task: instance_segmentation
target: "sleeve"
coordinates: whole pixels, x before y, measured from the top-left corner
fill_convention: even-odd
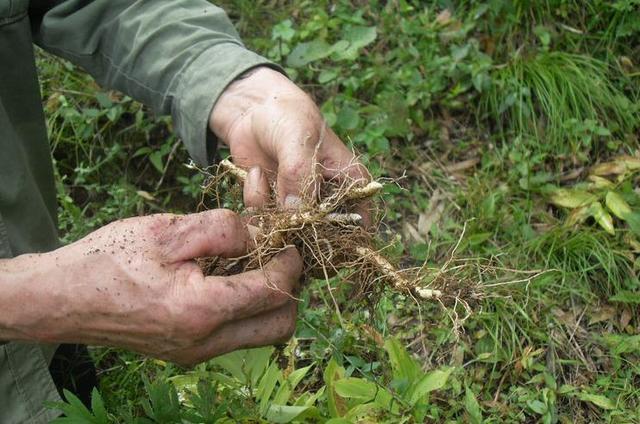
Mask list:
[[[258,65],[276,66],[264,58],[246,49],[224,11],[204,0],[32,0],[30,16],[34,41],[45,50],[69,60],[87,70],[102,86],[119,90],[148,105],[158,114],[171,114],[177,134],[183,140],[195,162],[201,165],[209,165],[216,149],[216,139],[208,129],[208,118],[216,101],[228,84],[245,71]]]

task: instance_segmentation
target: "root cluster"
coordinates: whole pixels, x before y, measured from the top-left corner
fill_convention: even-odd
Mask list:
[[[232,260],[223,260],[219,258],[201,258],[199,263],[207,275],[223,275],[262,267],[270,258],[288,246],[296,246],[304,261],[306,275],[327,279],[339,273],[343,281],[353,284],[355,296],[373,301],[386,287],[422,301],[438,302],[444,306],[463,305],[463,310],[469,312],[469,302],[480,297],[479,287],[465,272],[465,267],[453,266],[453,257],[441,268],[430,268],[425,266],[402,269],[386,253],[386,249],[377,238],[377,231],[363,228],[361,214],[355,213],[368,203],[370,210],[383,187],[381,182],[375,181],[365,184],[341,174],[341,177],[323,181],[319,187],[310,181],[303,195],[300,206],[294,211],[284,210],[273,201],[256,210],[246,211],[249,224],[258,228],[255,237],[255,249],[246,256]],[[218,191],[220,184],[226,181],[232,185],[246,179],[246,172],[228,160],[223,160],[209,179],[204,189],[203,206],[213,197],[219,200]],[[374,222],[378,213],[372,212]],[[235,194],[236,202],[240,193]]]

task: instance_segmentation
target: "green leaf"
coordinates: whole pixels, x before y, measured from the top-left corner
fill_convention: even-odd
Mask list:
[[[337,116],[336,125],[340,128],[344,130],[352,130],[356,128],[360,122],[360,118],[358,114],[357,110],[350,107],[344,107],[338,112]]]
[[[326,41],[319,39],[309,42],[301,43],[296,46],[287,58],[287,66],[295,68],[304,66],[312,62],[328,57],[332,52],[332,48]]]
[[[278,404],[286,404],[299,382],[303,379],[311,367],[311,364],[309,366],[294,370],[280,386],[276,394],[273,399],[273,403]]]
[[[587,178],[591,181],[594,188],[599,189],[608,188],[606,189],[614,188],[615,184],[606,178],[595,175],[591,175]]]
[[[264,347],[260,348],[235,351],[219,357],[212,360],[213,363],[223,368],[235,378],[239,382],[246,385],[256,386],[260,377],[265,373],[269,365],[274,349],[273,347]]]
[[[337,58],[343,60],[355,60],[358,55],[358,50],[375,41],[377,34],[376,26],[364,27],[366,26],[350,26],[345,29],[343,33],[343,39],[332,46],[332,52],[336,53]]]
[[[387,352],[393,372],[394,379],[403,380],[407,382],[411,382],[417,379],[422,373],[416,362],[410,357],[405,349],[397,339],[393,338],[390,338],[384,342],[384,347]]]
[[[374,383],[364,379],[359,378],[350,377],[335,382],[335,392],[342,397],[357,399],[364,402],[374,399],[378,390],[378,386]]]
[[[321,71],[318,77],[318,81],[320,84],[324,84],[333,80],[338,77],[338,73],[337,71],[333,69],[328,69],[330,70],[325,70]]]
[[[592,403],[600,408],[608,410],[615,409],[616,405],[608,398],[604,396],[600,395],[590,394],[591,393],[580,392],[577,396],[580,400]]]
[[[106,109],[107,108],[111,108],[113,104],[109,97],[106,93],[102,92],[98,92],[97,94],[96,92],[96,99],[101,107]]]
[[[611,215],[605,211],[600,202],[595,201],[589,208],[589,212],[598,224],[608,233],[615,236],[615,230],[613,225],[613,221]]]
[[[433,391],[438,390],[444,387],[451,373],[454,369],[454,367],[450,367],[442,370],[435,370],[428,373],[420,380],[415,385],[409,398],[409,403],[415,406],[417,402]]]
[[[626,220],[627,218],[632,212],[631,208],[627,202],[617,193],[613,191],[608,191],[605,198],[605,204],[607,207],[614,215],[623,220]]]
[[[313,407],[309,406],[297,406],[283,405],[271,404],[266,412],[265,417],[269,422],[280,423],[287,423],[292,421],[302,414]]]
[[[577,208],[573,209],[568,216],[565,222],[567,226],[573,226],[582,223],[588,219],[591,215],[589,206],[584,206]]]
[[[345,374],[345,369],[337,364],[337,363],[333,357],[327,365],[324,372],[323,377],[327,390],[327,400],[329,412],[332,417],[342,417],[347,411],[347,407],[343,399],[338,396],[335,389],[336,382],[343,378]]]
[[[576,189],[572,190],[558,188],[551,193],[550,202],[557,206],[572,209],[588,205],[595,201],[597,199],[595,195],[585,191]]]
[[[483,420],[480,406],[472,390],[468,387],[465,387],[465,398],[464,403],[466,412],[469,416],[469,422],[472,424],[481,424]]]
[[[150,153],[148,157],[154,167],[158,172],[162,173],[164,170],[163,160],[163,156],[162,152],[158,151],[153,151],[155,152]]]
[[[536,399],[532,400],[530,400],[526,402],[528,407],[534,412],[539,415],[543,415],[547,413],[548,409],[547,405],[541,401]]]
[[[277,383],[283,379],[282,372],[274,361],[264,374],[259,383],[256,394],[256,399],[259,403],[259,410],[261,415],[265,414],[269,405],[271,396]]]
[[[94,387],[92,391],[91,398],[91,407],[94,415],[97,421],[105,424],[109,423],[108,415],[102,398],[97,388]]]

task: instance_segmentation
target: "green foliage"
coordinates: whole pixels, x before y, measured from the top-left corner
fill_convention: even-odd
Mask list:
[[[484,116],[495,117],[498,128],[508,137],[514,136],[534,138],[536,143],[531,145],[544,151],[553,151],[559,153],[588,151],[598,146],[596,141],[605,140],[614,133],[625,134],[637,127],[638,115],[636,107],[623,94],[608,77],[609,71],[605,63],[586,55],[561,52],[540,52],[529,56],[518,52],[507,64],[492,73],[492,84],[481,101],[481,109]]]
[[[94,348],[102,379],[90,411],[68,394],[63,422],[194,422],[331,422],[640,422],[638,315],[640,283],[638,279],[638,166],[640,5],[637,0],[449,1],[223,1],[249,46],[284,66],[288,74],[317,100],[329,126],[360,152],[374,175],[403,179],[384,188],[385,225],[379,231],[404,266],[443,265],[459,240],[456,256],[489,266],[478,270],[477,280],[486,288],[486,299],[479,300],[456,338],[451,331],[451,317],[436,305],[420,303],[400,294],[382,293],[378,303],[362,309],[339,278],[310,282],[301,292],[297,335],[282,351],[269,348],[236,352],[187,370],[121,350]],[[43,96],[55,162],[63,241],[72,241],[113,219],[158,211],[193,212],[199,198],[201,177],[182,165],[189,160],[172,135],[170,119],[152,116],[143,106],[118,93],[106,92],[73,66],[42,54],[39,59]]]

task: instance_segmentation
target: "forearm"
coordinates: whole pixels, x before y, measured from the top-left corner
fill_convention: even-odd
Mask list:
[[[61,298],[63,295],[59,288],[61,275],[60,269],[56,266],[55,252],[47,254],[32,254],[24,255],[11,259],[0,259],[0,340],[7,341],[51,341],[52,333],[52,324],[59,321],[64,312],[61,306],[64,302]]]
[[[40,46],[81,66],[94,76],[98,82],[106,87],[120,90],[149,106],[158,113],[173,115],[175,131],[185,143],[195,161],[206,166],[215,152],[215,139],[207,129],[208,117],[217,99],[228,84],[248,69],[271,62],[244,48],[233,26],[223,10],[204,0],[177,1],[167,0],[149,1],[109,0],[96,0],[89,2],[78,0],[56,1],[56,6],[37,16],[31,16],[34,32],[34,41]],[[31,3],[47,3],[35,0]]]

